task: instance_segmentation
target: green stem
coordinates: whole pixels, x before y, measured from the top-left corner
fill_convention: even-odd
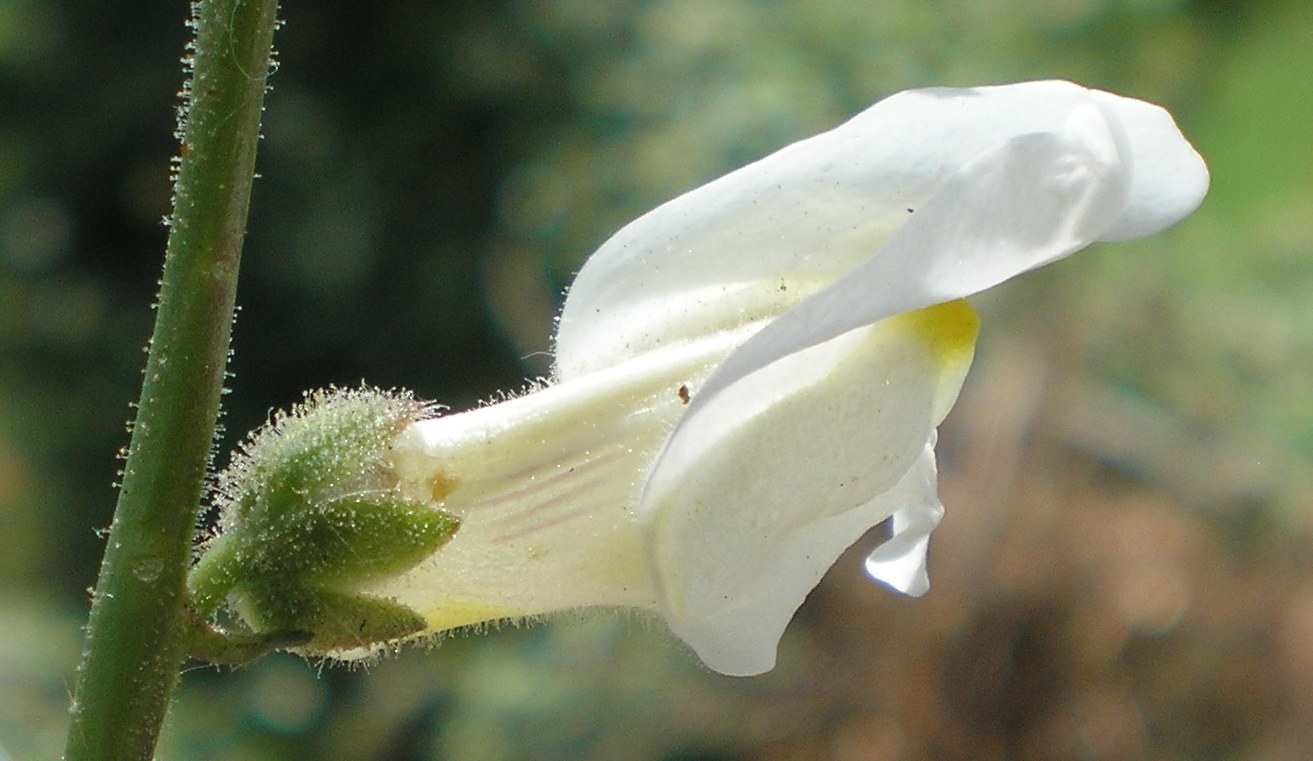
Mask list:
[[[188,654],[209,664],[238,666],[245,665],[277,650],[297,647],[308,644],[314,637],[310,632],[290,632],[258,633],[221,631],[210,626],[205,620],[193,615],[188,619],[188,634],[186,645]]]
[[[219,537],[209,546],[196,564],[190,569],[187,579],[188,594],[193,614],[203,620],[209,619],[219,608],[235,585],[235,580],[231,571],[237,544],[226,535]]]
[[[179,124],[182,143],[176,181],[173,213],[159,296],[158,311],[118,501],[92,603],[65,754],[65,759],[150,759],[178,676],[188,635],[185,584],[196,517],[212,445],[228,351],[240,251],[245,228],[277,5],[276,0],[206,0],[192,5],[192,24],[196,32],[194,69]]]

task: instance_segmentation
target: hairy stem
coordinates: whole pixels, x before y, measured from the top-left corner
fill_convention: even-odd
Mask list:
[[[192,79],[185,87],[179,122],[181,153],[178,161],[173,210],[155,324],[118,501],[92,603],[65,752],[65,759],[150,759],[177,679],[189,630],[184,581],[190,559],[194,527],[211,450],[227,358],[239,260],[248,207],[277,6],[276,0],[207,0],[192,4],[191,24],[196,33]]]

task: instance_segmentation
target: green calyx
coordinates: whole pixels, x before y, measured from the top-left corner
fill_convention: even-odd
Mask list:
[[[227,602],[253,630],[229,636],[233,652],[246,653],[253,641],[269,643],[269,649],[295,644],[304,652],[314,654],[375,648],[424,630],[424,620],[407,606],[355,592],[361,584],[404,572],[445,544],[458,528],[458,520],[428,503],[401,497],[391,465],[391,441],[407,425],[430,414],[431,408],[405,394],[362,388],[307,393],[306,400],[253,434],[216,482],[215,494],[220,512],[220,535],[207,542],[187,581],[194,614],[204,621]],[[208,634],[194,639],[196,655],[212,660],[225,660],[223,644]]]

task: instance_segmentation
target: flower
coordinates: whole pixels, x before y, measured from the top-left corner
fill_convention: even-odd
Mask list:
[[[361,583],[353,591],[415,611],[429,631],[592,606],[622,606],[656,611],[711,669],[735,676],[772,669],[779,640],[794,612],[837,557],[874,525],[892,516],[893,535],[865,563],[869,575],[911,595],[927,591],[926,544],[943,511],[936,495],[935,435],[958,393],[972,356],[978,321],[963,298],[1097,242],[1136,238],[1162,230],[1195,210],[1207,189],[1207,169],[1164,109],[1061,81],[966,89],[927,89],[897,93],[835,129],[791,146],[669,202],[621,229],[586,262],[569,292],[556,335],[554,377],[540,389],[472,411],[413,422],[392,441],[392,468],[404,501],[429,503],[461,521],[450,540],[406,571]]]

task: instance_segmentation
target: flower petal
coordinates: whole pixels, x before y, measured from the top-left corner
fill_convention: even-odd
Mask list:
[[[1183,137],[1170,114],[1156,105],[1099,91],[1092,91],[1097,104],[1117,122],[1125,135],[1132,175],[1125,208],[1120,216],[1099,238],[1104,241],[1129,240],[1154,234],[1176,223],[1197,209],[1209,188],[1209,173],[1203,159]]]
[[[981,154],[950,176],[905,225],[875,254],[829,286],[771,322],[739,348],[712,376],[667,446],[677,446],[681,428],[688,425],[730,385],[780,359],[854,329],[888,317],[974,294],[1087,246],[1123,212],[1128,182],[1121,161],[1116,123],[1108,123],[1100,109],[1088,103],[1072,111],[1063,130],[1019,135]]]
[[[1129,155],[1147,171],[1134,173],[1124,164],[1125,208],[1103,220],[1110,237],[1119,239],[1147,233],[1171,224],[1197,206],[1207,184],[1207,172],[1166,113],[1154,106],[1062,82],[1048,81],[984,88],[914,90],[892,96],[831,131],[800,142],[675,199],[632,222],[600,247],[578,274],[564,308],[557,337],[556,373],[563,380],[615,364],[652,348],[750,322],[764,311],[778,313],[873,255],[951,177],[980,156],[1024,134],[1069,134],[1074,111],[1095,107],[1129,137]],[[751,305],[736,310],[745,290],[756,292]],[[1105,231],[1085,230],[1090,241]]]
[[[865,566],[868,575],[907,595],[920,596],[929,591],[929,580],[926,568],[926,557],[930,535],[943,518],[944,510],[936,495],[935,472],[932,468],[918,471],[922,474],[921,485],[925,497],[896,511],[892,517],[892,535],[868,555]],[[932,444],[928,444],[925,453],[933,467],[934,452]]]
[[[773,667],[777,642],[793,613],[839,554],[875,524],[911,506],[936,507],[933,454],[926,445],[956,395],[969,363],[976,330],[975,313],[963,302],[955,302],[865,327],[787,358],[737,382],[726,396],[739,402],[713,405],[685,430],[681,445],[668,449],[660,468],[650,476],[638,516],[647,528],[662,614],[675,632],[714,670],[737,675],[760,673]]]

